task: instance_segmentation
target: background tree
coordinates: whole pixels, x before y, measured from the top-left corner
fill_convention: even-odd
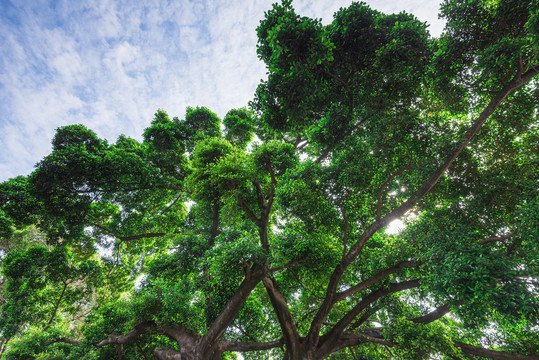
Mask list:
[[[268,67],[268,79],[260,84],[251,105],[255,114],[245,109],[231,110],[222,121],[206,107],[188,108],[184,121],[158,110],[140,142],[121,135],[112,145],[81,125],[58,128],[51,152],[28,178],[18,177],[0,185],[0,231],[5,243],[19,234],[13,230],[35,224],[47,238],[37,245],[10,249],[2,261],[4,299],[0,332],[3,340],[11,339],[3,356],[7,359],[28,358],[39,353],[41,358],[104,359],[209,359],[232,358],[237,350],[247,359],[276,358],[311,360],[329,358],[458,358],[465,355],[501,359],[538,359],[537,267],[538,263],[537,131],[537,10],[536,1],[447,1],[441,6],[448,25],[440,40],[430,38],[425,25],[409,14],[386,15],[358,2],[338,11],[329,25],[296,14],[289,0],[273,6],[260,24],[258,54]],[[404,218],[408,227],[397,235],[383,231],[396,218]],[[83,311],[80,321],[67,320]]]

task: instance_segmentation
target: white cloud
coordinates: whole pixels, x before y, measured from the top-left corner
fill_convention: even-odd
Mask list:
[[[50,141],[57,127],[80,122],[112,142],[122,133],[140,139],[143,130],[150,122],[157,108],[163,108],[172,116],[184,117],[185,106],[207,106],[222,117],[231,108],[245,106],[252,97],[259,80],[265,76],[265,67],[256,57],[256,28],[273,1],[267,0],[162,1],[144,0],[134,2],[125,0],[59,1],[54,6],[44,0],[34,2],[0,3],[0,97],[0,181],[22,174],[26,175],[50,150]],[[417,15],[421,20],[436,19],[436,4],[420,0],[409,0],[401,2],[371,1],[371,6],[386,12],[417,10]],[[300,14],[324,19],[324,24],[329,22],[337,8],[349,5],[350,1],[318,1],[296,0],[294,5]]]

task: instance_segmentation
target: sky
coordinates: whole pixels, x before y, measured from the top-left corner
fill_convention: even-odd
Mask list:
[[[36,164],[51,151],[51,140],[59,126],[82,124],[96,132],[98,136],[113,143],[121,133],[139,140],[143,131],[150,123],[157,109],[163,109],[172,117],[184,118],[186,106],[206,106],[222,118],[230,109],[247,106],[260,80],[266,77],[266,68],[256,57],[256,26],[275,0],[138,0],[48,1],[0,0],[0,183],[18,175],[28,175]],[[439,2],[430,0],[366,0],[372,8],[388,13],[407,11],[429,24],[431,35],[440,36],[444,22],[438,18]],[[334,12],[350,4],[351,0],[294,0],[293,5],[299,15],[320,18],[324,24],[331,22]]]

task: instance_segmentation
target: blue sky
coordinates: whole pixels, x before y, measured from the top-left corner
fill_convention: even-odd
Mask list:
[[[171,116],[184,117],[186,106],[206,106],[223,118],[229,109],[246,106],[260,80],[265,77],[265,68],[256,56],[256,27],[274,0],[210,0],[206,1],[170,0],[135,1],[107,0],[48,1],[0,0],[0,181],[31,172],[34,165],[50,152],[50,142],[57,127],[70,124],[84,124],[100,136],[113,142],[122,133],[140,140],[143,129],[148,126],[158,108],[164,109]],[[431,34],[439,36],[444,23],[437,18],[439,3],[431,0],[366,1],[372,7],[387,13],[407,11],[430,24]],[[329,24],[335,11],[350,4],[351,0],[295,0],[294,6],[299,14],[319,18]]]

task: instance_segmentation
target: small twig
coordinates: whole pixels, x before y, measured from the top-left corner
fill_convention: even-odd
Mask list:
[[[177,202],[181,197],[183,195],[180,193],[175,199],[172,203],[163,210],[160,215],[162,215],[169,211]]]
[[[349,233],[349,221],[348,217],[346,213],[346,209],[341,205],[342,203],[342,199],[339,203],[339,208],[341,211],[345,224],[343,239],[343,252],[342,256],[343,260],[346,255],[347,251],[347,245]]]
[[[145,360],[149,360],[148,359],[145,354],[143,350],[138,342],[135,342],[141,354],[144,358]]]
[[[404,167],[391,174],[389,178],[385,181],[379,189],[377,197],[377,219],[378,221],[381,217],[381,199],[383,192],[388,184],[394,180],[394,178],[398,176],[415,165],[412,163],[412,159],[410,159],[410,163]]]

